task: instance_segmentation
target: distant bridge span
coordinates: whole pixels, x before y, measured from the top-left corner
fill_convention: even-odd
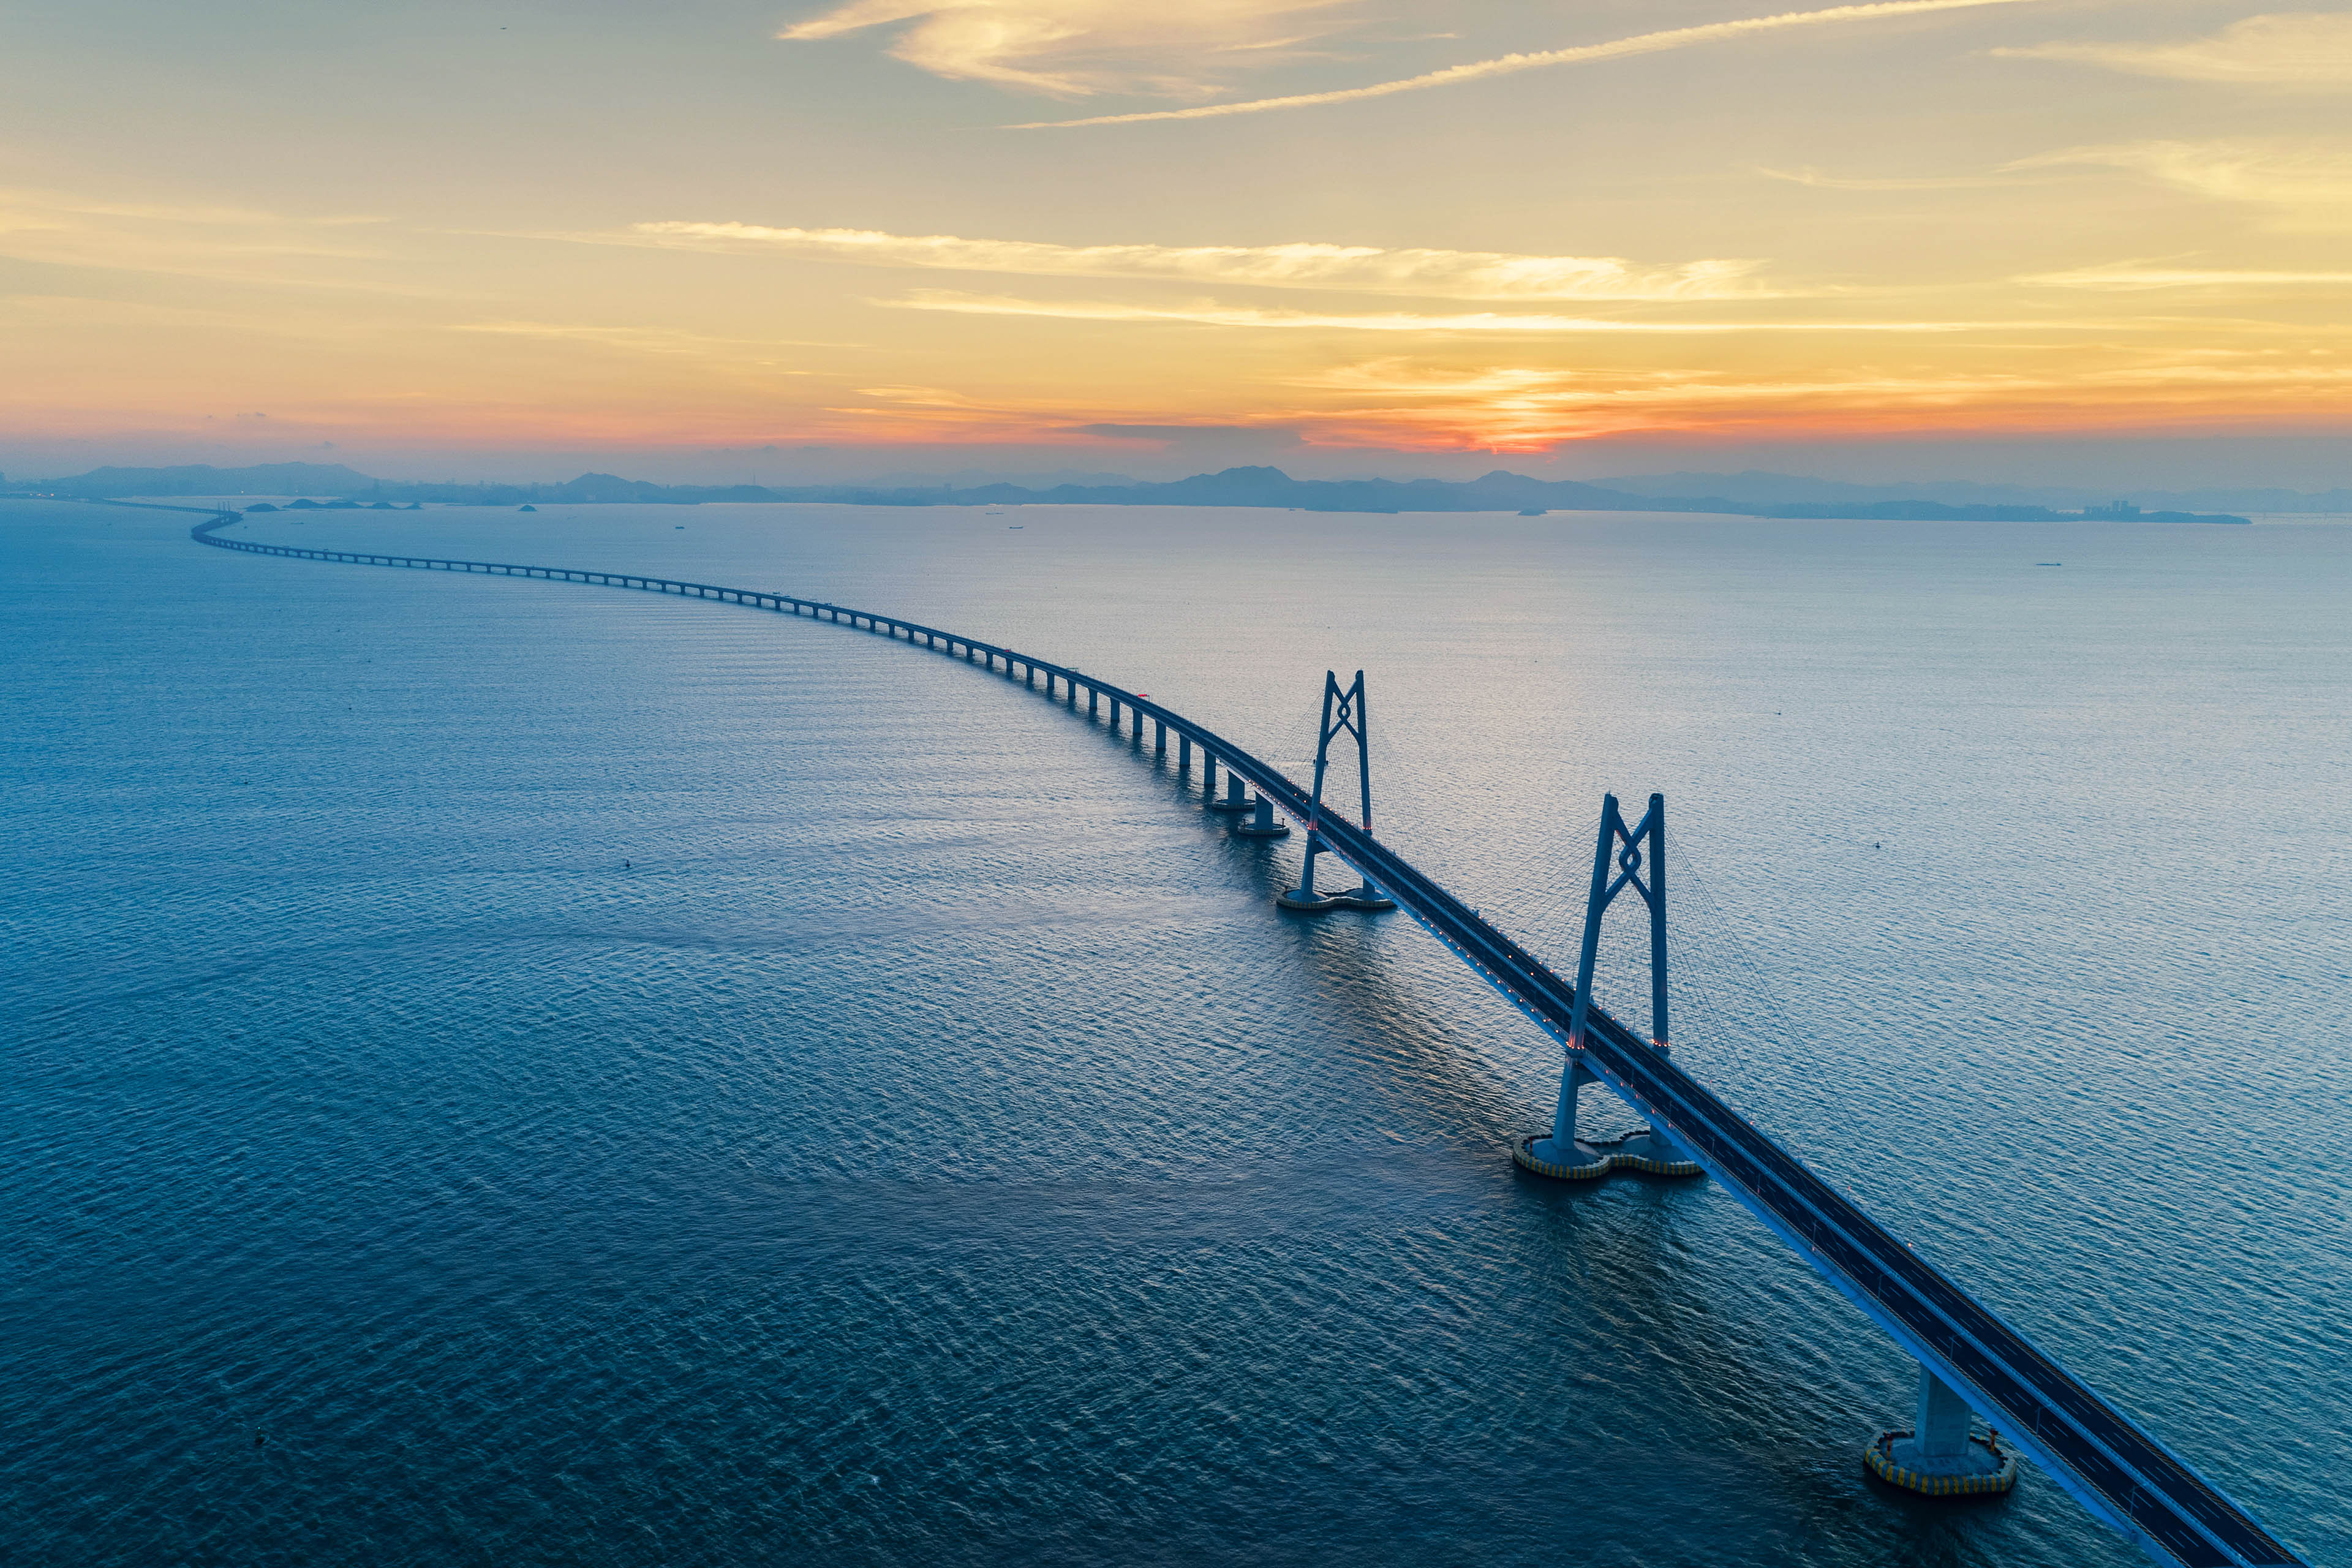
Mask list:
[[[1691,1154],[1718,1183],[1935,1375],[2027,1453],[2102,1521],[2134,1540],[2155,1560],[2190,1568],[2299,1564],[2303,1561],[2129,1417],[2115,1408],[1651,1045],[1598,1007],[1590,1008],[1583,1050],[1593,1072]],[[216,536],[239,515],[223,512],[190,531],[198,543],[247,553],[356,564],[536,578],[668,594],[835,621],[923,646],[1046,688],[1110,703],[1113,725],[1123,707],[1158,725],[1161,748],[1171,732],[1249,782],[1273,807],[1319,833],[1330,849],[1398,904],[1536,1024],[1566,1046],[1573,1012],[1574,986],[1368,832],[1325,810],[1310,823],[1311,795],[1282,773],[1213,731],[1145,698],[1068,667],[900,618],[772,592],[692,583],[642,574],[293,547]]]

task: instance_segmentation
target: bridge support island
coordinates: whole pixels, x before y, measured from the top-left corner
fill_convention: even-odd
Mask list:
[[[1865,1463],[1874,1475],[1891,1485],[1927,1496],[1957,1498],[1999,1495],[2012,1489],[2017,1475],[2016,1455],[2000,1447],[1997,1435],[1973,1432],[1974,1415],[1967,1402],[1930,1370],[1922,1365],[1915,1426],[1909,1430],[1882,1431],[1865,1451]]]

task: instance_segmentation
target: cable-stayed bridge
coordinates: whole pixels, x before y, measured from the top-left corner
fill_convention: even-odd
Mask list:
[[[904,641],[1018,680],[1075,711],[1082,691],[1088,717],[1129,723],[1139,749],[1149,723],[1158,755],[1174,740],[1182,775],[1202,752],[1203,805],[1244,815],[1235,832],[1276,837],[1286,817],[1307,828],[1307,876],[1284,901],[1293,908],[1401,908],[1570,1052],[1553,1138],[1522,1144],[1519,1163],[1546,1174],[1578,1177],[1608,1168],[1573,1137],[1574,1089],[1584,1074],[1601,1082],[1650,1121],[1647,1168],[1704,1170],[1922,1364],[1919,1415],[1913,1430],[1880,1436],[1870,1467],[1890,1482],[1937,1496],[2005,1489],[2015,1463],[1970,1426],[1979,1415],[2102,1520],[2160,1562],[2198,1568],[2300,1563],[2260,1523],[2145,1431],[1674,1062],[1664,1047],[1664,802],[1630,830],[1606,803],[1578,981],[1566,979],[1381,841],[1322,803],[1323,762],[1337,733],[1364,745],[1363,688],[1328,681],[1317,772],[1310,790],[1214,731],[1116,684],[1053,661],[898,617],[771,591],[713,585],[635,574],[294,547],[217,536],[238,514],[223,512],[190,531],[199,543],[246,553],[345,563],[534,578],[673,595],[823,620]],[[1594,939],[1608,900],[1630,885],[1651,906],[1654,1026],[1662,1038],[1648,1042],[1591,1001]],[[1363,879],[1350,893],[1316,894],[1313,862],[1323,852],[1337,856]]]

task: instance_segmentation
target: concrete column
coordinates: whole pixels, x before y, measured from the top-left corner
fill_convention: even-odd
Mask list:
[[[1164,756],[1167,749],[1167,736],[1166,726],[1163,721],[1155,720],[1155,754]]]
[[[1217,758],[1204,748],[1202,754],[1202,784],[1204,798],[1213,797],[1216,781]]]
[[[1584,1083],[1598,1081],[1587,1066],[1581,1051],[1570,1053],[1563,1071],[1551,1140],[1555,1152],[1546,1157],[1555,1163],[1579,1164],[1584,1162],[1574,1152],[1577,1131],[1579,1091]]]
[[[1915,1451],[1923,1458],[1954,1459],[1967,1452],[1972,1413],[1966,1402],[1923,1364],[1915,1420]]]
[[[1089,686],[1088,690],[1088,716],[1090,720],[1097,716],[1100,695],[1099,689]]]
[[[1180,778],[1187,775],[1190,770],[1192,745],[1189,736],[1180,734],[1178,774]]]
[[[1116,698],[1112,698],[1109,703],[1108,728],[1115,732],[1119,725],[1121,711],[1121,702]]]

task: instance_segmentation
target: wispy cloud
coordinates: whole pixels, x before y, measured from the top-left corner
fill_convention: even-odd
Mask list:
[[[2138,291],[2183,289],[2254,290],[2319,286],[2352,286],[2352,270],[2305,270],[2179,267],[2126,262],[2094,266],[2021,277],[2016,281],[2032,285],[2113,291]]]
[[[1016,124],[1010,129],[1058,129],[1161,121],[1205,119],[1344,103],[1447,86],[1549,67],[1600,61],[1677,49],[1774,30],[1884,19],[1928,13],[2021,3],[2025,0],[1880,0],[1805,12],[1794,12],[1657,31],[1591,45],[1504,56],[1363,87],[1189,108]]]
[[[2090,399],[2122,424],[2206,409],[2218,393],[2273,410],[2336,405],[2352,388],[2352,366],[2273,353],[2200,355],[2153,351],[2124,361],[2066,373],[2043,370],[1739,374],[1712,370],[1428,366],[1391,358],[1345,365],[1293,380],[1290,384],[1325,399],[1307,408],[1269,410],[1265,417],[1293,424],[1326,440],[1528,451],[1607,433],[1660,429],[1823,428],[1907,427],[1927,419],[1938,428],[2014,427],[2041,411],[2076,411]]]
[[[778,39],[799,42],[828,39],[872,27],[912,22],[887,50],[892,56],[936,76],[1069,98],[1113,91],[1197,98],[1221,85],[1216,67],[1229,63],[1259,68],[1297,58],[1300,48],[1345,25],[1341,0],[1182,0],[1182,4],[1139,5],[1130,0],[853,0],[824,14],[778,31]]]
[[[752,356],[784,348],[853,348],[856,344],[723,338],[665,329],[539,322],[521,320],[456,323],[447,330],[472,333],[518,337],[577,343],[638,353],[707,359],[722,358],[732,362],[774,368],[774,363]],[[811,370],[787,369],[782,374],[813,374]]]
[[[2154,141],[2068,149],[2018,161],[2009,168],[2081,164],[2112,167],[2140,174],[2178,190],[2206,197],[2272,208],[2277,227],[2314,232],[2352,230],[2352,147],[2341,142],[2265,139],[2239,139],[2210,142]]]
[[[1759,261],[1711,258],[1666,267],[1640,267],[1622,258],[1345,246],[1305,242],[1263,246],[1065,245],[942,236],[903,236],[867,230],[784,228],[734,223],[656,222],[635,225],[631,232],[654,242],[689,247],[759,251],[870,265],[1050,276],[1145,279],[1478,300],[1686,300],[1761,297],[1765,291],[1748,279]]]
[[[1998,173],[1954,176],[1875,177],[1833,176],[1812,167],[1787,170],[1757,165],[1753,172],[1768,178],[1815,188],[1859,192],[1897,192],[2001,188],[2040,183]]]
[[[1696,335],[1764,332],[1952,333],[1982,331],[2053,331],[2117,330],[2117,322],[1916,321],[1645,321],[1542,314],[1381,312],[1349,314],[1230,306],[1209,300],[1164,305],[1083,300],[1040,300],[925,289],[901,299],[869,301],[886,307],[978,315],[1127,322],[1165,322],[1231,328],[1430,333],[1570,333]]]
[[[2002,57],[2080,62],[2136,74],[2200,81],[2324,88],[2352,88],[2352,13],[2265,14],[2245,18],[2208,37],[2173,44],[2058,42],[1991,51]]]
[[[121,201],[42,189],[0,188],[0,256],[52,265],[142,272],[263,286],[422,296],[441,292],[426,287],[357,277],[362,267],[397,259],[384,243],[386,220],[365,215],[306,216],[235,207]]]

